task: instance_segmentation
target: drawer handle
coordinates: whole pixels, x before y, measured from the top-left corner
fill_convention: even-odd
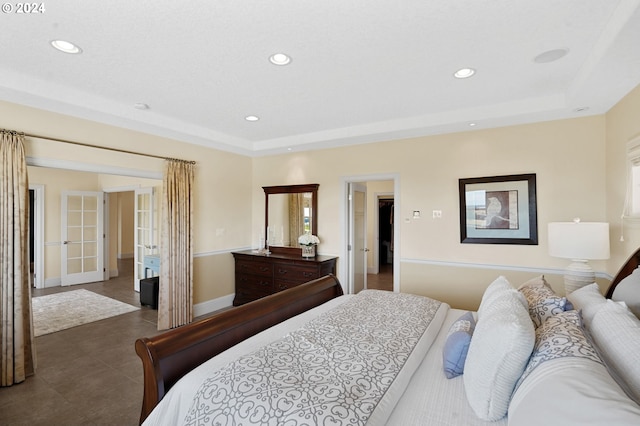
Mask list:
[[[311,277],[315,274],[313,272],[305,271],[303,273],[304,277]]]
[[[278,272],[279,274],[284,275],[288,273],[288,270],[284,269],[279,269]]]

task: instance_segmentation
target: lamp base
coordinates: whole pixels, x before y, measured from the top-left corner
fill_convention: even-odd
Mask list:
[[[595,282],[595,273],[587,260],[572,260],[572,262],[565,270],[564,280],[565,294],[568,294],[578,289]]]

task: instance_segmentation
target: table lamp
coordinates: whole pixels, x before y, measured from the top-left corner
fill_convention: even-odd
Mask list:
[[[571,222],[562,222],[548,223],[548,246],[549,256],[571,259],[571,264],[566,268],[564,276],[564,285],[566,294],[595,282],[595,273],[590,265],[588,260],[597,260],[608,259],[610,255],[609,234],[609,224],[601,222],[582,222],[578,218]]]

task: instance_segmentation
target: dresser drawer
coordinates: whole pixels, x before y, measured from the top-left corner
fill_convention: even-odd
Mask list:
[[[274,282],[275,292],[283,291],[284,290],[298,286],[308,281],[300,282],[276,279]]]
[[[238,282],[242,287],[243,290],[247,290],[247,292],[254,293],[259,293],[270,294],[273,290],[273,280],[269,277],[262,277],[254,275],[240,274],[236,276]]]
[[[280,281],[284,280],[298,283],[302,283],[310,281],[319,277],[317,265],[311,265],[311,267],[307,267],[299,265],[285,264],[274,264],[274,280]]]
[[[264,297],[273,293],[273,282],[271,277],[263,277],[254,275],[238,274],[236,277],[236,292],[233,304],[236,306]]]
[[[235,269],[236,274],[246,274],[262,276],[271,278],[273,274],[273,266],[271,263],[263,262],[251,262],[237,259]]]

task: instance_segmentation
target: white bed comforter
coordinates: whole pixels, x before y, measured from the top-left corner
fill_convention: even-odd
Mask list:
[[[308,425],[325,424],[381,425],[386,423],[398,400],[438,334],[448,311],[448,306],[432,299],[411,295],[369,290],[354,296],[343,296],[261,333],[208,361],[183,378],[167,395],[145,421],[145,425],[210,424]]]

